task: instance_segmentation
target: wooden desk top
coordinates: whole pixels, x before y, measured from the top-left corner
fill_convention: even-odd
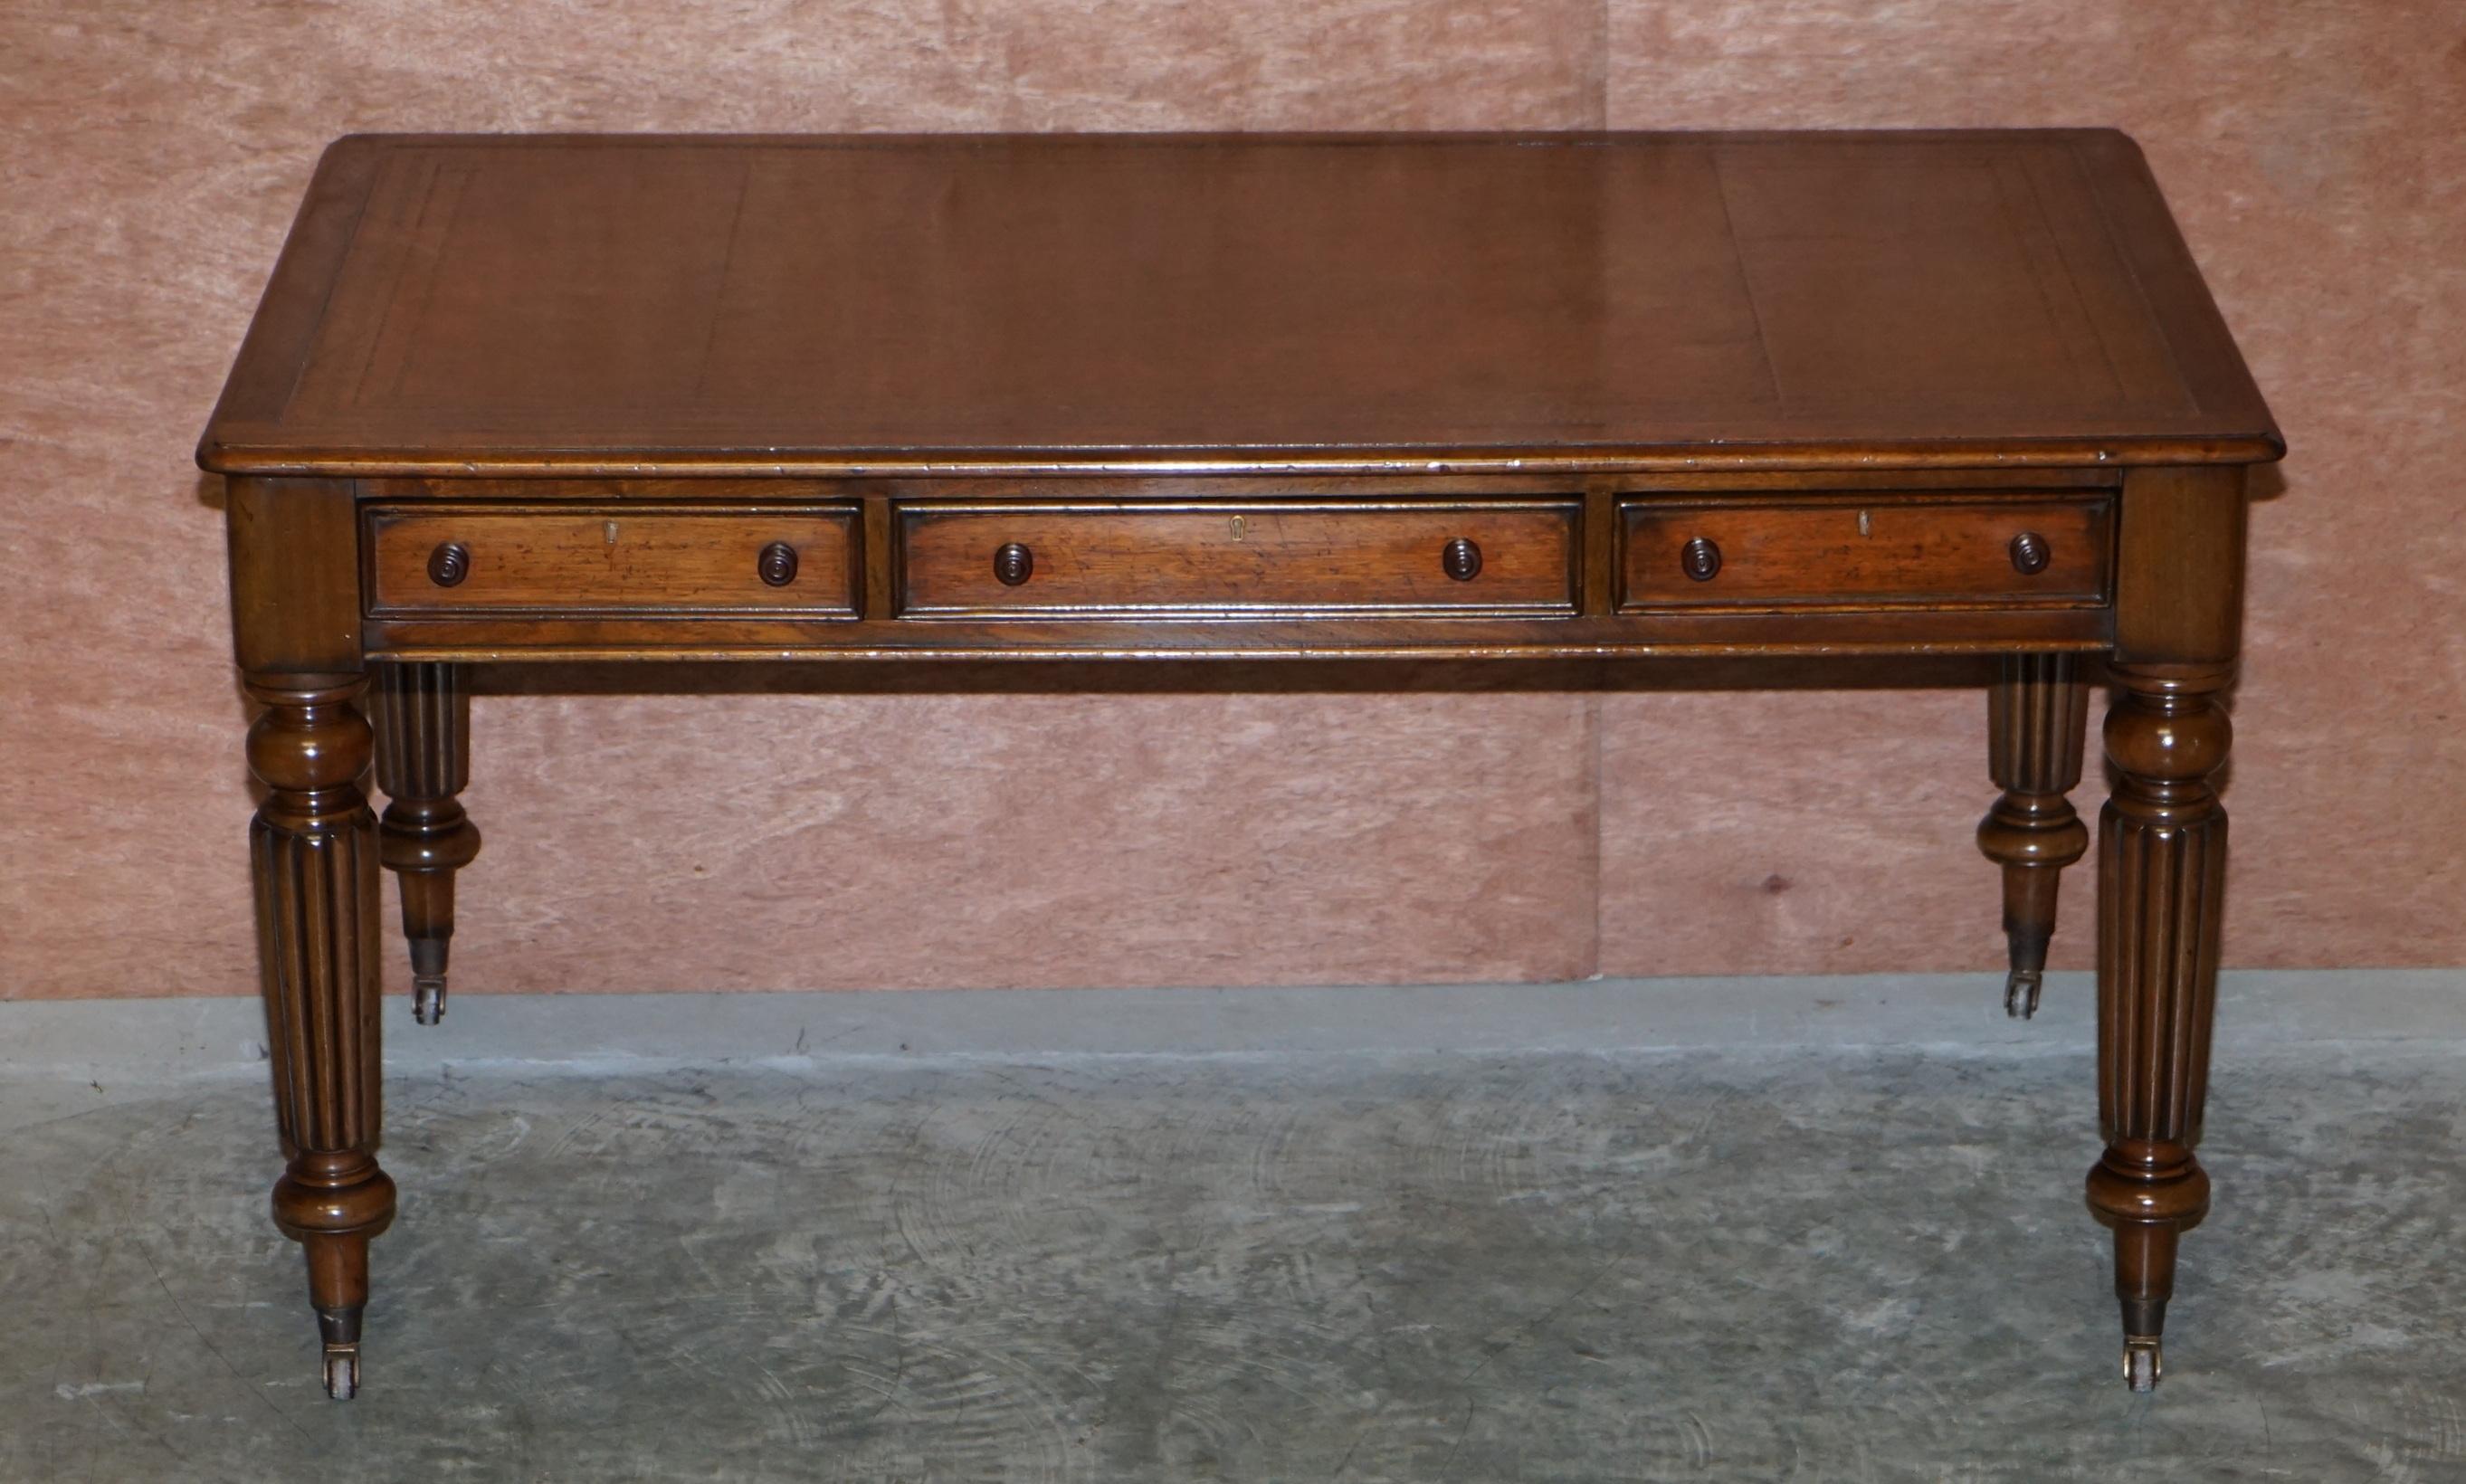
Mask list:
[[[2253,461],[2277,456],[2279,438],[2134,144],[2112,130],[1851,134],[889,137],[376,136],[342,140],[325,155],[198,456],[213,471],[337,475],[1385,470],[1670,469]]]

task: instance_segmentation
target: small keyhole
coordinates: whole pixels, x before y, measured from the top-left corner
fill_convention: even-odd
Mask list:
[[[1230,518],[1229,525],[1232,539],[1242,541],[1246,539],[1246,521],[1244,516],[1236,515]]]
[[[604,524],[604,536],[606,545],[613,547],[617,543],[618,535],[617,522],[609,521]]]
[[[1858,512],[1857,523],[1859,534],[1863,537],[1871,536],[1870,513],[1863,509]]]

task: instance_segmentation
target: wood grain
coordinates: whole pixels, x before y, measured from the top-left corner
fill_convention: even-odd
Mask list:
[[[229,481],[226,528],[234,649],[240,667],[255,673],[346,679],[359,675],[363,641],[357,563],[359,542],[348,483],[320,480],[236,478]]]
[[[371,506],[365,510],[368,608],[372,617],[446,616],[482,612],[566,615],[636,612],[687,616],[774,612],[812,617],[853,617],[857,611],[854,506],[725,508],[606,505],[589,507],[437,503],[412,506]],[[469,573],[449,587],[432,580],[431,552],[450,542],[469,551]],[[763,578],[763,552],[773,543],[785,543],[797,554],[794,579],[776,586]]]
[[[1631,612],[1678,607],[1872,606],[1956,603],[2096,605],[2106,598],[2111,559],[2112,504],[2106,500],[1877,495],[1702,503],[1633,500],[1621,507],[1623,610]],[[2048,542],[2051,560],[2035,574],[2017,570],[2010,543],[2026,531]],[[1719,552],[1718,570],[1708,579],[1691,577],[1685,554],[1691,541],[1710,541]]]
[[[2122,499],[2118,562],[2118,657],[2138,662],[2212,663],[2233,660],[2239,651],[2243,617],[2247,509],[2245,471],[2241,468],[2137,470],[2128,477]]]
[[[903,573],[901,611],[905,616],[1178,616],[1336,613],[1575,613],[1579,506],[1568,502],[1388,505],[1370,502],[1221,503],[1137,506],[915,504],[898,511]],[[1033,555],[1032,574],[1015,585],[999,580],[994,555],[1004,546],[1022,547]],[[1479,572],[1465,581],[1447,574],[1446,549],[1461,539],[1479,548]]]

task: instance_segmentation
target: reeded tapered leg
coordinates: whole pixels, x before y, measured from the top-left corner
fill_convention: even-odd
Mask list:
[[[2088,694],[2077,679],[2075,658],[2068,653],[2006,656],[2001,676],[1989,694],[1990,777],[2003,792],[1978,827],[1977,839],[1984,853],[2003,866],[2005,921],[2010,966],[2004,999],[2007,1014],[2028,1019],[2037,1008],[2048,951],[2055,921],[2060,872],[2086,853],[2089,833],[2066,796],[2080,781]]]
[[[272,1211],[277,1226],[303,1247],[325,1350],[325,1376],[329,1394],[345,1400],[356,1391],[361,1319],[368,1296],[368,1243],[390,1224],[395,1208],[395,1186],[377,1164],[380,1067],[376,828],[361,785],[370,758],[370,729],[352,705],[364,684],[355,680],[303,689],[252,678],[248,689],[266,708],[248,733],[249,765],[269,790],[251,829],[262,975],[279,1126],[289,1167],[273,1191]]]
[[[2180,1234],[2198,1223],[2208,1207],[2208,1180],[2192,1154],[2201,1131],[2214,1007],[2227,820],[2208,779],[2227,760],[2231,730],[2217,699],[2233,673],[2231,665],[2113,665],[2121,691],[2106,719],[2103,744],[2119,776],[2101,817],[2099,882],[2098,1058],[2101,1129],[2107,1148],[2086,1181],[2090,1206],[2116,1233],[2116,1288],[2123,1315],[2125,1378],[2134,1390],[2153,1389],[2163,1369],[2160,1345]]]
[[[415,1020],[421,1024],[437,1024],[445,1010],[448,950],[454,930],[455,872],[477,857],[482,839],[456,797],[468,782],[468,698],[464,666],[439,663],[389,663],[376,666],[377,781],[389,800],[381,821],[381,861],[397,875],[404,934],[409,945],[415,982]]]

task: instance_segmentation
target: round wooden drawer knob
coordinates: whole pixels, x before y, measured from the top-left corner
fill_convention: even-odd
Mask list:
[[[2023,574],[2033,575],[2045,570],[2051,562],[2051,549],[2045,538],[2033,532],[2023,532],[2012,539],[2009,548],[2010,558],[2015,569]]]
[[[1025,583],[1032,575],[1034,565],[1032,553],[1027,546],[1014,542],[1002,544],[995,552],[993,565],[995,575],[1003,585],[1015,587]]]
[[[773,542],[761,549],[757,563],[758,575],[765,584],[773,587],[784,587],[794,582],[798,571],[798,556],[794,547],[784,542]]]
[[[1698,536],[1687,542],[1681,551],[1681,566],[1686,575],[1694,582],[1710,581],[1718,572],[1722,563],[1721,551],[1714,541]]]
[[[1443,549],[1442,567],[1447,577],[1457,581],[1470,581],[1480,573],[1483,563],[1482,553],[1478,545],[1470,539],[1459,537],[1448,541]]]
[[[439,543],[429,555],[426,570],[432,582],[438,587],[452,587],[460,584],[468,576],[470,566],[470,555],[466,548],[458,542]]]

